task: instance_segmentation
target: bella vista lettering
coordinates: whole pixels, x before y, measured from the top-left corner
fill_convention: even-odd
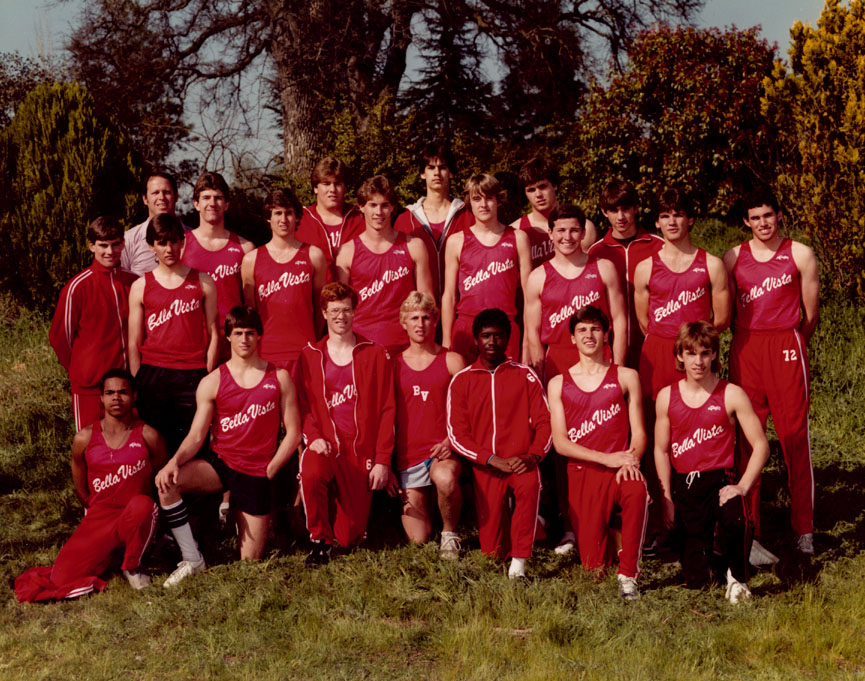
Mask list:
[[[163,308],[157,313],[149,315],[147,319],[147,327],[150,332],[176,316],[183,315],[198,309],[201,307],[201,301],[198,299],[187,301],[176,299],[171,302],[168,308]]]

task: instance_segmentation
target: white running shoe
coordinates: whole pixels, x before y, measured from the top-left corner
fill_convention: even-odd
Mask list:
[[[799,536],[797,539],[797,551],[806,556],[813,556],[815,553],[813,538],[813,533],[807,533]]]
[[[731,571],[728,569],[726,574],[727,580],[727,587],[725,597],[731,604],[737,604],[751,599],[751,593],[747,585],[736,580],[732,575]]]
[[[525,558],[512,558],[509,568],[508,575],[509,579],[526,578],[525,569]]]
[[[617,579],[619,587],[619,596],[628,602],[632,602],[638,600],[640,595],[638,589],[636,577],[629,577],[621,574],[617,574]]]
[[[447,560],[456,560],[459,558],[459,554],[461,547],[458,534],[454,532],[443,531],[441,536],[440,549],[440,557]]]
[[[163,585],[166,589],[175,586],[188,577],[201,572],[207,568],[205,562],[203,558],[198,561],[181,561],[178,566],[166,580]]]
[[[572,551],[575,548],[576,538],[574,533],[570,531],[564,533],[563,537],[559,543],[554,549],[554,553],[561,555],[566,555]]]
[[[773,565],[779,562],[779,558],[764,547],[755,539],[752,542],[749,558],[749,562],[752,566],[757,567]]]
[[[150,586],[151,582],[151,577],[139,569],[130,571],[128,570],[122,570],[122,573],[125,577],[132,588],[138,591]]]

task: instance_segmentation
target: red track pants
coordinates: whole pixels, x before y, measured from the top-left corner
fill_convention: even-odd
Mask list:
[[[809,368],[806,344],[797,330],[768,333],[760,333],[737,330],[734,334],[730,354],[730,380],[745,390],[764,428],[770,412],[779,439],[787,469],[791,500],[791,522],[794,532],[799,535],[813,532],[814,482],[808,419],[809,403]],[[755,536],[760,536],[759,506],[759,478],[749,494],[750,507],[754,516]],[[746,467],[752,451],[740,431],[737,467],[742,474]]]
[[[372,497],[368,479],[369,472],[365,470],[358,459],[352,455],[324,456],[307,448],[301,456],[299,477],[310,539],[333,544],[335,539],[342,546],[347,547],[358,543],[365,537]],[[336,486],[336,513],[332,520],[330,513],[329,488],[332,481]]]
[[[473,467],[476,508],[479,528],[480,547],[484,553],[502,558],[509,557],[530,558],[534,541],[540,493],[540,472],[537,467],[522,474],[507,474],[487,466],[477,465]],[[514,505],[512,513],[507,510],[509,489],[513,491]]]
[[[157,505],[149,496],[139,494],[132,497],[124,508],[97,504],[89,509],[81,523],[60,551],[52,567],[37,567],[25,572],[16,579],[15,591],[19,601],[28,601],[78,597],[95,590],[103,591],[106,583],[97,577],[111,565],[114,551],[123,548],[122,569],[133,570],[139,568],[141,558],[153,534],[158,514]]]
[[[618,573],[628,577],[637,577],[639,573],[639,564],[646,528],[649,500],[645,481],[628,480],[616,483],[616,470],[568,464],[569,501],[569,516],[577,535],[581,563],[589,570],[602,569],[609,566],[608,552],[609,522],[615,508],[621,509],[621,521],[622,549],[619,555],[619,566]]]

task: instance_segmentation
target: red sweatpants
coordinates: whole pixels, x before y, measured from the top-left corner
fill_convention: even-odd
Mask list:
[[[60,551],[53,566],[32,568],[18,577],[15,583],[15,591],[19,601],[29,601],[77,597],[95,590],[103,591],[106,583],[97,577],[110,566],[114,551],[123,548],[122,569],[133,570],[139,568],[141,558],[153,534],[158,514],[157,505],[150,497],[140,494],[132,497],[124,508],[98,504],[90,508],[81,523]]]
[[[621,526],[622,549],[619,555],[619,574],[636,578],[639,574],[639,563],[647,525],[649,499],[645,482],[628,480],[616,483],[616,470],[568,464],[569,512],[571,522],[577,534],[579,551],[582,565],[589,570],[603,569],[609,566],[608,555],[609,522],[615,508],[621,508]]]
[[[474,316],[464,315],[457,315],[452,329],[451,350],[460,354],[469,365],[478,358],[477,344],[472,331]],[[506,352],[508,359],[519,362],[521,358],[521,352],[520,331],[514,320],[510,320],[511,326],[511,331]]]
[[[83,394],[72,392],[73,413],[75,424],[76,432],[89,425],[101,418],[103,405],[100,394]]]
[[[341,546],[347,547],[358,543],[365,537],[372,497],[368,481],[368,473],[357,458],[351,455],[324,456],[307,448],[301,456],[299,470],[302,498],[306,512],[307,526],[311,539],[333,544],[335,539]],[[330,518],[329,485],[333,480],[336,490],[336,512],[334,520]]]
[[[480,547],[483,553],[501,558],[509,557],[530,558],[534,541],[541,485],[539,468],[520,474],[507,474],[487,466],[477,465],[473,467],[476,510],[478,519]],[[512,514],[507,513],[508,490],[513,490],[514,506]]]
[[[663,338],[649,334],[646,337],[641,350],[639,365],[639,373],[641,384],[641,390],[644,401],[654,401],[661,389],[684,377],[684,373],[676,370],[676,361],[674,353],[675,339]]]
[[[799,535],[813,532],[814,482],[808,418],[809,404],[809,368],[806,344],[797,330],[768,333],[761,333],[737,330],[734,334],[730,354],[730,380],[745,390],[764,428],[770,412],[779,439],[787,469],[791,500],[791,522],[794,532]],[[760,537],[759,494],[759,477],[748,496],[754,518],[755,536]],[[746,468],[752,451],[740,431],[737,467],[741,474]]]

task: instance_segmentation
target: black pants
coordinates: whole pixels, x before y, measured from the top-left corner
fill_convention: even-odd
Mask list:
[[[690,588],[700,588],[710,580],[715,531],[717,524],[719,544],[724,569],[729,568],[734,578],[743,583],[748,579],[748,564],[753,531],[753,523],[745,497],[735,496],[722,506],[719,505],[719,493],[722,488],[738,481],[734,469],[718,469],[699,473],[681,474],[674,472],[672,485],[673,496],[677,518],[683,531],[684,543],[681,556],[681,563],[686,585]]]
[[[137,394],[137,409],[142,420],[160,432],[166,442],[169,457],[173,455],[189,431],[196,409],[195,393],[199,383],[207,374],[206,369],[170,369],[142,364],[135,378]]]

